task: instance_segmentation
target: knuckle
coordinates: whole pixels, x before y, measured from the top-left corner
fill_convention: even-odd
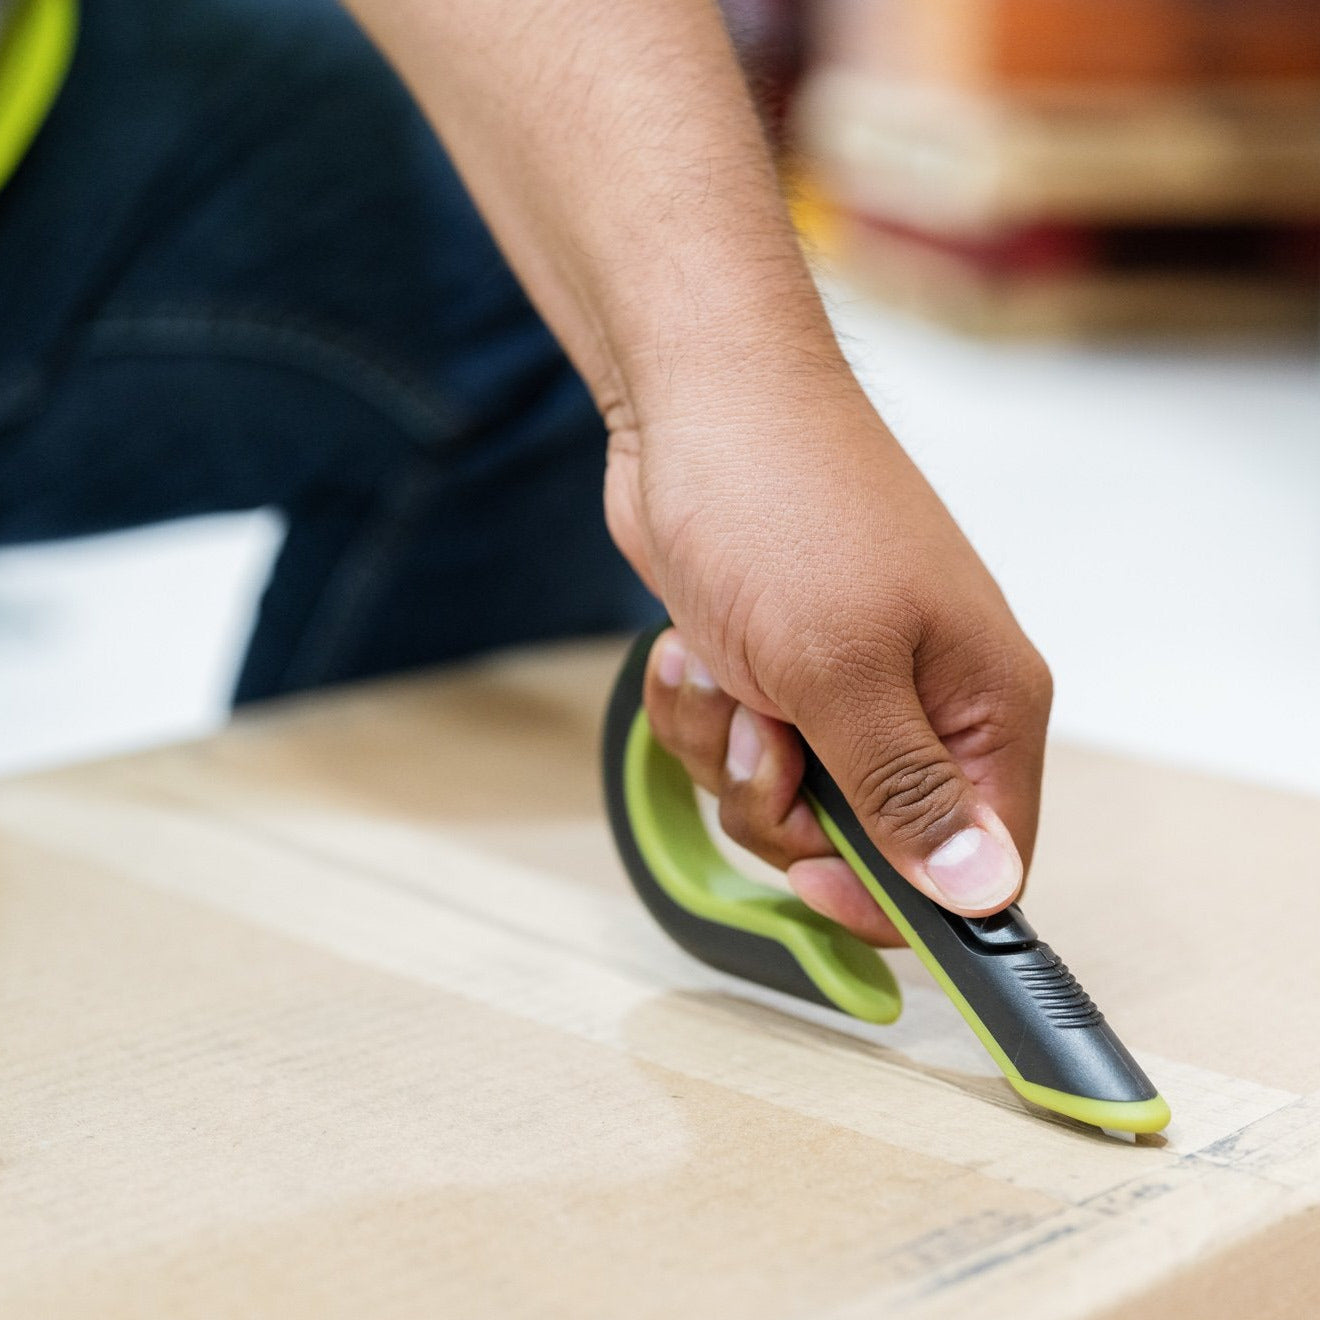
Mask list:
[[[1047,707],[1052,703],[1054,692],[1054,681],[1052,672],[1046,661],[1037,653],[1033,651],[1029,674],[1032,690],[1041,704]]]
[[[1054,691],[1053,676],[1048,664],[1033,648],[1017,666],[1018,685],[1030,707],[1047,714],[1052,706]]]
[[[699,785],[709,788],[718,783],[719,748],[713,743],[709,732],[698,722],[683,717],[670,710],[666,719],[658,721],[651,716],[652,730],[657,740],[668,753],[678,759],[689,776]]]
[[[749,810],[745,795],[725,789],[719,797],[718,819],[722,830],[733,842],[757,852],[760,842],[760,833]]]
[[[731,793],[727,791],[721,794],[719,801],[719,820],[721,829],[730,840],[771,865],[783,869],[792,859],[785,850],[775,825],[756,811],[756,803],[749,800],[744,792]]]
[[[957,770],[933,749],[921,748],[899,753],[883,761],[862,775],[858,790],[858,804],[866,819],[875,823],[885,835],[903,844],[910,844],[935,835],[957,808],[961,795],[961,786]]]
[[[653,727],[658,738],[674,755],[687,755],[700,743],[703,723],[684,702],[674,699],[662,703],[663,709],[658,723],[655,718],[656,712],[651,712]]]
[[[719,786],[722,745],[717,734],[676,712],[671,703],[661,718],[647,706],[653,735],[661,747],[671,756],[677,759],[688,776],[700,787],[714,791]]]
[[[681,723],[675,695],[657,682],[648,682],[644,690],[643,701],[649,723],[657,739],[671,752],[678,751],[675,745]]]
[[[675,725],[676,753],[689,762],[702,766],[703,777],[718,776],[718,768],[723,755],[728,727],[728,718],[701,714],[690,709],[684,712],[680,706],[680,714]]]

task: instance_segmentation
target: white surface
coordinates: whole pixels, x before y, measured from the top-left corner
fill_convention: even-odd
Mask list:
[[[0,552],[0,772],[40,767],[205,733],[222,724],[256,600],[281,533],[279,519],[261,512],[191,520],[115,535]]]
[[[1056,682],[1055,731],[1070,737],[1240,777],[1320,793],[1320,363],[1314,354],[1201,349],[1162,353],[976,343],[888,315],[834,287],[830,298],[846,349],[885,417],[949,505],[997,577],[1021,622],[1052,666]]]
[[[1162,354],[982,344],[955,338],[888,315],[836,288],[830,294],[844,340],[886,417],[963,523],[1056,674],[1056,732],[1157,758],[1320,794],[1320,374],[1315,356],[1198,351]],[[17,770],[204,732],[220,723],[257,594],[279,538],[277,519],[258,514],[209,519],[73,544],[0,552],[0,770]]]

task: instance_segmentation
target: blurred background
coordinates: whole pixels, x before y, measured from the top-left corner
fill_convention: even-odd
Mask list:
[[[1191,766],[1320,794],[1320,5],[1301,0],[728,0],[725,11],[781,160],[785,188],[843,343],[878,407],[972,537],[1057,676],[1055,734]],[[201,733],[221,724],[257,597],[282,532],[277,513],[266,510],[0,553],[0,772],[13,772]]]

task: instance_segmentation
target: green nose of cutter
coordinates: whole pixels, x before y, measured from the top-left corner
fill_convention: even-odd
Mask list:
[[[663,929],[690,954],[723,971],[873,1023],[892,1023],[902,1010],[899,988],[879,954],[793,896],[742,876],[716,848],[701,819],[692,782],[653,736],[642,702],[645,667],[658,627],[635,642],[616,682],[606,720],[603,762],[607,807],[615,841],[637,894]],[[946,912],[902,879],[870,841],[837,786],[808,747],[803,792],[831,840],[972,1029],[1013,1088],[1029,1102],[1071,1118],[1121,1133],[1159,1132],[1169,1121],[1169,1107],[1058,956],[1042,941],[1016,905],[987,918],[969,919]]]

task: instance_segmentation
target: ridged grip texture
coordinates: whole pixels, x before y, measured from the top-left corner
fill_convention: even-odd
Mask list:
[[[1080,1028],[1098,1025],[1104,1021],[1104,1016],[1061,959],[1047,945],[1039,944],[1029,955],[1022,955],[1012,960],[1011,966],[1030,994],[1042,1007],[1047,1018],[1056,1026],[1063,1028]]]

